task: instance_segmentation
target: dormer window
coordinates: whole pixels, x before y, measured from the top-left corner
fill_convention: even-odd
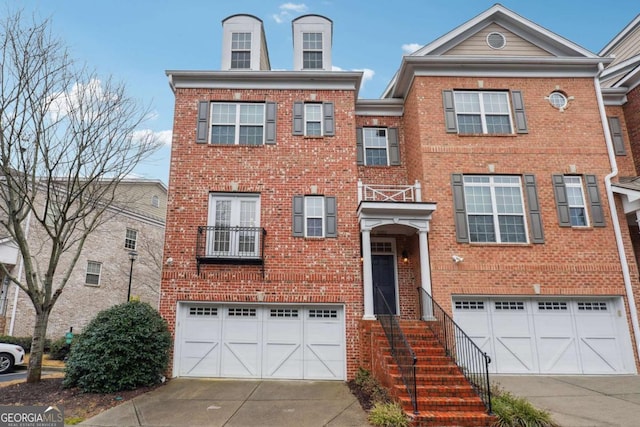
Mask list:
[[[232,34],[231,59],[231,69],[251,69],[251,33],[239,32]]]
[[[323,65],[322,56],[323,58],[322,45],[322,33],[303,33],[303,69],[322,69]]]

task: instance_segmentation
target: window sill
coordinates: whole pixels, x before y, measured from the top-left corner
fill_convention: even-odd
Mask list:
[[[464,134],[458,133],[457,135],[460,137],[516,137],[520,135],[520,134],[513,133],[507,134],[492,134],[488,133],[486,134],[482,133],[478,134]]]
[[[499,242],[501,243],[483,242],[470,242],[469,244],[470,246],[479,247],[532,247],[536,246],[536,245],[530,242],[524,243],[507,243]]]
[[[304,135],[304,139],[322,139],[326,137],[323,135]]]

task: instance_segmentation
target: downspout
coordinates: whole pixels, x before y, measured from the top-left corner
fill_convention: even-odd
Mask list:
[[[18,297],[21,290],[16,283],[15,287],[16,289],[14,296],[10,325],[8,333],[9,336],[13,336],[13,332],[15,323],[17,308]],[[24,262],[24,260],[21,253],[20,256],[20,261],[17,278],[21,280],[22,273]],[[28,237],[30,224],[31,214],[30,210],[27,216],[27,223],[25,229],[25,241]]]
[[[610,209],[623,277],[628,304],[638,357],[640,357],[640,329],[637,310],[634,297],[627,258],[623,242],[621,230],[611,184],[611,179],[617,176],[618,172],[616,159],[605,110],[599,79],[604,67],[602,63],[598,63],[599,72],[594,78],[594,83],[600,115],[603,126],[606,144],[611,166],[612,172],[605,176],[604,180]]]

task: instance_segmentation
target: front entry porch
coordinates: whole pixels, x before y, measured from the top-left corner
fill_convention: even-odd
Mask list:
[[[388,314],[376,296],[379,290],[389,304],[390,314],[398,314],[402,317],[426,319],[431,314],[424,312],[418,313],[416,308],[420,306],[415,288],[416,283],[430,295],[431,289],[428,235],[431,217],[436,208],[435,202],[421,202],[420,187],[417,182],[415,186],[387,186],[383,188],[360,184],[360,203],[357,212],[360,224],[363,268],[364,312],[363,320],[376,320],[376,314]],[[403,309],[406,304],[411,308]]]

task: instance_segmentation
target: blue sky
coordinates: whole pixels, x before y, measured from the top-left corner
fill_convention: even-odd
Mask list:
[[[52,30],[66,42],[75,58],[87,63],[102,75],[111,75],[126,83],[130,95],[151,106],[155,114],[145,127],[162,136],[167,143],[156,156],[135,171],[139,176],[168,182],[170,149],[170,132],[172,127],[174,98],[167,81],[165,70],[216,70],[220,68],[221,53],[222,19],[239,12],[251,14],[263,19],[272,69],[291,69],[293,64],[291,26],[291,19],[309,13],[321,14],[333,20],[333,66],[345,70],[366,70],[364,84],[360,91],[361,98],[378,98],[395,72],[406,49],[424,45],[457,27],[495,4],[496,0],[309,0],[289,3],[269,0],[111,0],[102,2],[87,0],[2,0],[5,4],[0,13],[18,7],[52,19]],[[564,37],[596,54],[640,12],[640,5],[637,1],[619,0],[614,8],[594,0],[503,0],[501,4],[524,17]]]

